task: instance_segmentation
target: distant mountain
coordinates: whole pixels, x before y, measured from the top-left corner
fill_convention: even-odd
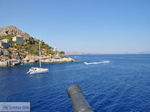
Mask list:
[[[86,53],[76,51],[69,51],[71,52],[66,52],[67,55],[77,55],[88,54]]]
[[[27,33],[25,32],[21,32],[23,31],[18,28],[12,25],[8,26],[5,27],[1,28],[0,29],[0,37],[10,34],[14,34],[18,35],[28,38],[32,37]]]

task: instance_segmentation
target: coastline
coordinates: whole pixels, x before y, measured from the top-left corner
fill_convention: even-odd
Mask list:
[[[21,60],[15,60],[11,61],[13,60],[0,61],[0,67],[16,66],[18,65],[31,64],[40,62],[39,61],[39,57],[37,56],[30,56],[30,58],[28,58],[28,57]],[[48,57],[44,56],[41,58],[41,62],[44,63],[64,63],[75,62],[77,61],[71,58],[66,56],[64,57],[56,57],[58,58],[55,57],[51,58],[53,57]]]

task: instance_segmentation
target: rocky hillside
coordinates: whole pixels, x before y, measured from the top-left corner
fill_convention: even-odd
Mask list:
[[[11,26],[5,26],[7,27],[0,28],[0,37],[4,36],[5,35],[11,34],[20,35],[26,38],[30,38],[31,37],[28,33],[24,32],[21,32],[23,31],[14,26],[10,25]]]
[[[10,60],[21,60],[28,59],[30,61],[32,60],[39,55],[39,42],[40,40],[37,39],[32,37],[28,34],[25,32],[21,32],[23,31],[19,29],[14,26],[6,26],[8,27],[0,28],[0,62],[2,62]],[[58,51],[54,48],[45,43],[46,42],[41,41],[41,51],[42,57],[45,57],[42,59],[46,59],[49,60],[49,62],[52,62],[52,58],[54,62],[54,59],[60,59],[65,57],[65,58],[67,57],[63,51]],[[38,59],[37,57],[36,61]],[[45,60],[42,61],[45,62]],[[55,60],[57,61],[59,60]],[[70,61],[72,61],[71,59]],[[48,56],[48,59],[47,58]]]

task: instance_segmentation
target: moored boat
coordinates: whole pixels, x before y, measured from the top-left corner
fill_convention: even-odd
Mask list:
[[[27,74],[31,74],[44,73],[48,72],[48,68],[42,68],[41,65],[41,53],[40,44],[40,40],[39,43],[39,63],[40,67],[31,67],[27,73]]]

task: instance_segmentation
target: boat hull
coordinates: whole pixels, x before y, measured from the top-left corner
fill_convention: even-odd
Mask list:
[[[48,69],[46,68],[32,68],[26,73],[31,74],[33,74],[46,73],[48,72]]]

